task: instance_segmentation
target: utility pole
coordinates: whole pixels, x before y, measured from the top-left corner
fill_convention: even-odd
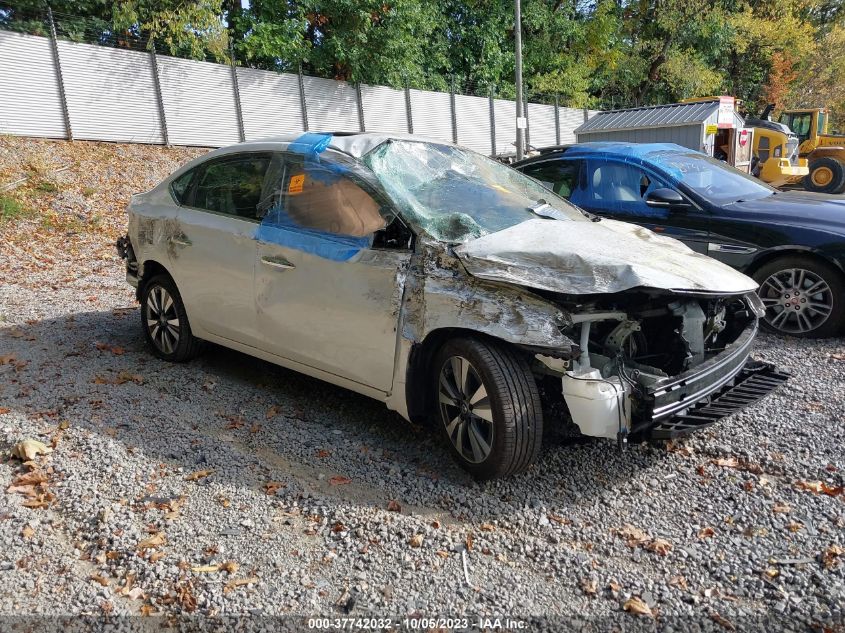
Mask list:
[[[516,140],[517,160],[521,160],[524,156],[524,144],[523,140],[524,132],[527,122],[523,114],[522,59],[521,16],[521,0],[515,0],[515,58],[516,104]]]

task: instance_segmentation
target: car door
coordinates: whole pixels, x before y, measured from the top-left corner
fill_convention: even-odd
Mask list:
[[[251,346],[260,344],[253,290],[253,276],[257,246],[255,235],[259,225],[258,206],[271,156],[268,152],[243,152],[213,159],[197,167],[184,203],[177,212],[181,234],[174,239],[172,256],[174,276],[192,325],[199,336],[204,332]]]
[[[410,259],[412,237],[399,220],[390,216],[384,198],[354,174],[354,164],[329,150],[318,158],[292,154],[282,155],[276,197],[261,225],[256,262],[255,287],[258,321],[265,349],[277,355],[387,393],[391,389],[400,309],[404,287],[404,272]]]
[[[690,199],[653,171],[638,165],[610,158],[592,159],[586,161],[579,174],[579,181],[570,198],[572,202],[590,212],[643,226],[660,234],[679,239],[696,252],[707,253],[709,222],[708,214],[691,203],[684,207],[671,208],[650,206],[646,201],[649,194],[658,189],[674,189],[686,200]]]

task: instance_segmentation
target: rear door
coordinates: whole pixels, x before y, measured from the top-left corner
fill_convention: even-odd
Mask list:
[[[706,253],[709,229],[709,215],[690,203],[689,207],[673,209],[651,207],[646,202],[647,196],[656,189],[663,188],[674,189],[688,200],[687,196],[672,186],[661,176],[641,166],[610,158],[595,159],[591,158],[584,162],[584,166],[579,172],[579,181],[570,198],[571,202],[590,212],[618,220],[635,223],[661,234],[680,240],[696,252]]]
[[[254,347],[260,343],[253,290],[253,276],[257,247],[255,235],[259,225],[258,208],[271,154],[266,152],[244,152],[213,159],[199,166],[177,216],[181,233],[172,240],[173,273],[193,328]]]
[[[354,164],[329,150],[321,154],[319,160],[295,154],[285,154],[275,190],[277,197],[261,225],[256,261],[255,286],[258,320],[264,348],[282,357],[386,393],[391,391],[400,307],[404,288],[404,272],[409,262],[413,235],[388,213],[384,199],[354,174]]]

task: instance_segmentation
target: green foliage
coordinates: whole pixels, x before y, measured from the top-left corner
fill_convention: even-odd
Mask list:
[[[522,0],[524,84],[530,99],[558,97],[563,105],[609,108],[668,102],[712,94],[732,94],[742,99],[751,112],[773,99],[786,105],[826,105],[845,112],[845,57],[841,53],[845,30],[845,3],[839,0]],[[514,0],[252,0],[245,5],[239,0],[57,0],[51,2],[61,38],[143,48],[152,38],[162,52],[190,58],[227,59],[230,44],[239,63],[279,71],[297,72],[355,82],[445,90],[451,86],[465,92],[514,97]],[[0,7],[0,26],[45,35],[44,0],[19,0]]]
[[[16,199],[8,195],[0,194],[0,223],[9,222],[29,214],[30,210]]]

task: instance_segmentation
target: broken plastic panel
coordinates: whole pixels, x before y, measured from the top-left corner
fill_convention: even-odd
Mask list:
[[[534,181],[511,169],[479,154],[455,146],[419,141],[391,140],[379,146],[364,157],[364,161],[409,221],[435,238],[447,242],[459,243],[502,230],[538,217],[534,209],[543,209],[543,217],[578,221],[587,219],[578,210]]]
[[[319,134],[304,134],[287,147],[290,152],[302,156],[278,158],[270,170],[270,191],[265,197],[267,211],[256,233],[256,240],[276,244],[335,261],[347,261],[371,244],[373,234],[387,225],[376,199],[358,183],[349,167],[339,162],[321,157],[331,140],[331,135]]]

